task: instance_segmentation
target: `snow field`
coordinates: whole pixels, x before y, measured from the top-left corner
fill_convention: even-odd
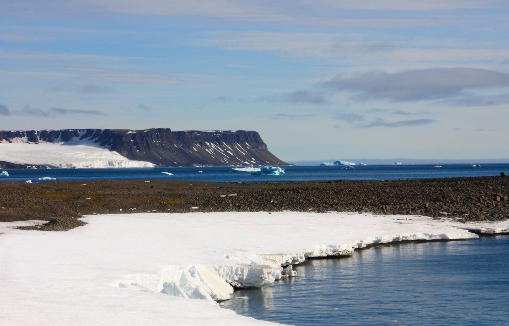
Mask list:
[[[22,231],[11,227],[37,222],[0,223],[0,315],[5,325],[53,325],[57,324],[90,325],[263,325],[268,323],[237,315],[231,311],[220,308],[214,300],[227,299],[233,290],[230,284],[261,286],[283,276],[281,265],[294,264],[311,257],[352,253],[353,249],[373,244],[405,240],[432,240],[467,239],[478,237],[466,231],[464,224],[413,216],[380,216],[352,213],[298,213],[292,212],[260,213],[213,213],[105,215],[84,217],[88,225],[64,232]],[[488,226],[508,229],[508,222]],[[479,223],[468,227],[486,227]]]
[[[96,144],[90,141],[75,141],[63,144],[61,143],[46,143],[32,144],[21,142],[10,143],[0,142],[0,160],[17,164],[38,165],[49,165],[62,168],[116,168],[139,167],[151,167],[156,166],[150,162],[138,161],[132,161],[116,152],[100,147]]]

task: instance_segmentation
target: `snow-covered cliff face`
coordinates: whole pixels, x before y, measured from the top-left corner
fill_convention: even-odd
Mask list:
[[[60,145],[59,151],[68,151],[72,145],[72,153],[84,152],[82,156],[90,155],[91,148],[95,148],[94,154],[105,156],[100,161],[111,161],[104,167],[119,166],[137,166],[139,163],[127,163],[127,161],[146,162],[153,165],[168,166],[219,165],[280,165],[285,163],[268,151],[266,145],[256,131],[185,131],[173,132],[167,128],[143,130],[83,129],[12,131],[0,131],[0,161],[21,164],[51,164],[36,158],[42,154],[48,153],[57,147],[46,147],[50,145]],[[18,153],[14,156],[15,148],[7,145],[32,145],[28,147],[24,146],[22,151],[25,155]],[[59,162],[58,166],[75,162]],[[85,167],[96,167],[86,163]],[[28,155],[39,151],[38,155]],[[79,164],[71,167],[83,167]]]

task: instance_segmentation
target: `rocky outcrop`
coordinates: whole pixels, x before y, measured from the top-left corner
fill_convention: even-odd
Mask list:
[[[240,165],[282,165],[286,164],[270,152],[258,133],[254,131],[181,131],[173,132],[168,127],[143,130],[97,129],[81,129],[13,131],[0,131],[0,142],[50,143],[79,144],[87,144],[107,148],[131,160],[150,162],[160,166],[191,166],[206,165],[217,166]]]

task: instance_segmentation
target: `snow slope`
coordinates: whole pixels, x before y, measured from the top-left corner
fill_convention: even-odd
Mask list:
[[[89,216],[83,219],[90,224],[65,232],[21,231],[11,227],[35,222],[0,223],[0,313],[2,323],[7,325],[263,325],[268,323],[236,315],[232,311],[220,308],[212,299],[226,299],[233,289],[226,281],[247,285],[268,283],[281,276],[280,263],[301,261],[307,256],[322,256],[347,253],[370,244],[409,239],[469,239],[477,236],[467,232],[462,224],[412,216],[379,216],[343,213],[261,213],[226,213],[142,214]],[[489,227],[508,229],[508,223],[504,222]],[[194,300],[188,298],[200,298],[209,300]],[[484,227],[479,224],[470,227]]]
[[[3,161],[20,164],[35,165],[47,165],[64,168],[110,168],[133,167],[153,167],[154,164],[142,161],[132,161],[114,151],[111,151],[106,148],[98,147],[95,143],[86,141],[62,143],[42,143],[36,144],[19,141],[11,143],[4,142],[0,142],[0,161]]]

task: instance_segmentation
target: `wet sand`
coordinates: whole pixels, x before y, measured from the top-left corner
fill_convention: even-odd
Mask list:
[[[422,215],[437,218],[453,218],[462,221],[496,221],[509,219],[509,177],[492,177],[458,178],[364,182],[335,181],[325,182],[287,183],[210,183],[179,181],[116,181],[25,183],[0,182],[0,221],[45,220],[49,222],[40,229],[45,230],[67,230],[84,224],[78,218],[83,215],[143,212],[163,212],[284,211],[319,212],[333,211],[344,212],[369,212],[377,214],[393,214]]]

